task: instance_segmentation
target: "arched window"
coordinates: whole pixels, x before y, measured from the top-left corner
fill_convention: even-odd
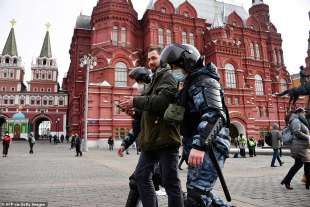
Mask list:
[[[255,74],[255,83],[256,95],[260,96],[264,95],[264,90],[263,81],[261,76],[257,74],[256,76]]]
[[[225,67],[225,71],[226,83],[226,87],[231,88],[236,88],[236,84],[235,71],[234,66],[231,64],[226,64]]]
[[[281,52],[282,51],[278,50],[278,64],[281,65],[282,63],[282,57]]]
[[[53,105],[54,104],[54,100],[53,97],[49,97],[49,105]]]
[[[30,99],[30,103],[31,105],[35,105],[35,97],[32,96]]]
[[[44,96],[43,99],[43,105],[47,105],[48,103],[48,97]]]
[[[122,62],[119,62],[115,64],[115,86],[120,87],[126,87],[127,85],[127,68],[126,64]]]
[[[171,44],[172,42],[172,35],[171,30],[166,30],[166,41],[167,45]]]
[[[186,32],[182,32],[182,44],[187,44],[187,33]]]
[[[118,27],[116,26],[113,27],[112,36],[112,42],[114,46],[117,46],[118,44]]]
[[[276,49],[274,50],[273,51],[273,63],[276,64],[277,64],[277,53]]]
[[[121,30],[121,41],[122,47],[126,47],[127,37],[127,31],[125,27],[122,27]]]
[[[254,53],[254,46],[252,42],[250,44],[250,57],[254,59],[255,54]]]
[[[59,97],[58,105],[62,106],[63,104],[64,106],[64,98],[63,97]]]
[[[163,35],[163,30],[164,29],[160,28],[158,30],[158,43],[159,47],[163,48],[164,44],[164,35],[163,37],[164,33]]]
[[[257,60],[259,60],[261,56],[260,55],[260,51],[259,46],[256,42],[255,47],[255,55]]]
[[[189,33],[189,44],[193,45],[194,46],[195,45],[194,34],[193,33]]]
[[[285,79],[281,79],[280,82],[280,92],[282,92],[288,89],[288,85],[286,80]]]

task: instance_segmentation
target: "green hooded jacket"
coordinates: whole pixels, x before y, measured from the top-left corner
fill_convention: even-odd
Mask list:
[[[141,119],[141,130],[139,134],[139,138],[140,146],[142,151],[149,151],[178,146],[181,144],[180,131],[179,124],[174,123],[163,120],[164,114],[169,104],[175,102],[176,98],[177,88],[177,82],[167,68],[158,68],[156,72],[154,73],[152,81],[149,85],[144,92],[142,96],[138,96],[134,98],[133,102],[133,106],[138,109],[143,111]]]

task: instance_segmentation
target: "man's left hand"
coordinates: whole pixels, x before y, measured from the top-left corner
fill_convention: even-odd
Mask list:
[[[191,149],[188,161],[189,165],[194,167],[198,167],[202,165],[204,159],[205,153],[206,152],[194,149]]]

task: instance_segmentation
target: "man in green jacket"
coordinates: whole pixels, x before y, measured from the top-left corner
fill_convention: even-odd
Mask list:
[[[160,66],[160,48],[150,48],[148,52],[148,65],[153,73],[152,81],[145,91],[143,96],[131,97],[125,97],[125,100],[120,103],[121,108],[126,109],[136,108],[143,111],[141,121],[141,130],[139,136],[139,140],[142,153],[141,153],[135,172],[136,180],[140,197],[144,207],[157,207],[158,204],[152,180],[152,176],[155,164],[159,162],[161,167],[162,179],[162,183],[166,190],[168,197],[168,207],[177,207],[184,206],[180,182],[178,175],[177,168],[179,151],[179,147],[181,142],[180,137],[180,130],[178,124],[166,121],[163,118],[165,112],[170,103],[176,102],[177,82],[171,73],[170,73],[168,68]]]

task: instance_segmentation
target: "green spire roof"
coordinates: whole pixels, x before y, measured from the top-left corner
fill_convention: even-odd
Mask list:
[[[51,46],[49,34],[49,30],[50,24],[45,25],[47,26],[47,31],[45,36],[43,45],[41,50],[40,57],[46,57],[50,58],[52,57]]]
[[[16,22],[14,19],[11,21],[12,27],[8,37],[4,48],[2,54],[3,55],[18,56],[16,41],[15,37],[14,28]]]

